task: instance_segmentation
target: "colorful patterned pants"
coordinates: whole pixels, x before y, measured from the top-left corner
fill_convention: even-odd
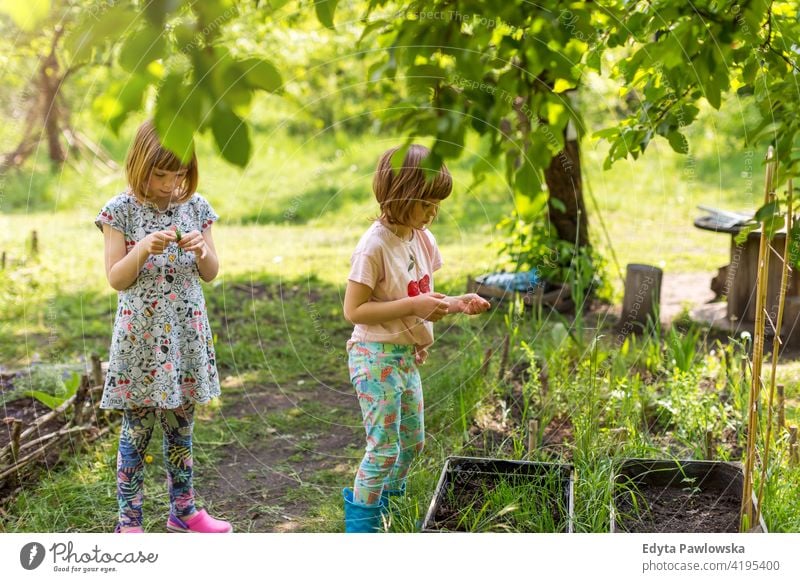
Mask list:
[[[124,410],[117,461],[117,496],[119,508],[119,523],[121,527],[142,526],[142,516],[144,461],[146,450],[151,438],[157,416],[163,429],[163,454],[167,473],[171,512],[180,518],[195,512],[192,484],[192,438],[194,407],[192,403],[176,409],[139,408]]]
[[[349,364],[351,381],[355,388],[361,408],[366,435],[366,450],[355,479],[353,500],[363,505],[374,505],[379,504],[382,490],[397,490],[403,486],[412,462],[424,446],[424,427],[423,396],[419,373],[415,362],[414,345],[401,345],[370,342],[357,342],[349,350]]]

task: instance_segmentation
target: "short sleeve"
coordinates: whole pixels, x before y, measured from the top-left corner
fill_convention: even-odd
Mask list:
[[[374,290],[381,276],[381,266],[378,259],[370,253],[356,250],[351,257],[351,269],[348,278],[351,281],[363,284]]]
[[[127,233],[127,210],[126,205],[122,204],[119,197],[115,197],[104,206],[95,218],[95,224],[102,232],[103,228],[103,224],[107,224],[113,228],[125,234]]]
[[[426,235],[431,257],[431,267],[433,272],[435,272],[441,268],[443,264],[443,261],[434,235],[427,229],[422,232]]]
[[[203,232],[219,219],[219,215],[214,210],[210,203],[205,198],[198,194],[196,194],[198,201],[197,206],[201,232]]]

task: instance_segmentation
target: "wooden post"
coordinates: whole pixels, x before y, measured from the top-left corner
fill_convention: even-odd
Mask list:
[[[798,447],[797,438],[798,428],[795,424],[789,427],[789,458],[791,466],[796,466],[799,460],[798,457]]]
[[[714,444],[713,433],[711,430],[707,430],[705,434],[705,451],[706,459],[713,460],[714,454]]]
[[[779,434],[785,427],[785,389],[784,385],[780,384],[777,387],[778,406],[777,423],[777,429]]]
[[[530,420],[528,424],[528,456],[531,456],[538,446],[538,440],[539,424],[538,420]]]
[[[36,230],[32,230],[31,249],[31,253],[35,258],[39,253],[39,249],[38,234]]]
[[[491,347],[488,347],[485,352],[483,361],[480,370],[481,376],[485,378],[487,373],[491,358],[493,354],[493,351]]]
[[[79,426],[83,419],[84,411],[84,402],[88,394],[90,387],[90,380],[88,375],[83,374],[80,379],[80,383],[75,395],[73,417],[72,422],[74,426]]]
[[[10,451],[10,464],[12,465],[16,463],[18,459],[20,444],[20,438],[22,426],[22,420],[15,418],[6,418],[5,420],[7,424],[11,424],[11,438],[10,442],[11,446]]]
[[[0,268],[3,270],[7,269],[6,268],[7,260],[7,256],[6,251],[2,251],[2,254],[0,258]]]
[[[627,334],[632,332],[639,333],[645,330],[650,316],[657,325],[656,319],[659,315],[660,307],[660,296],[663,274],[662,270],[654,266],[638,264],[627,264],[623,304],[619,325],[620,331]]]
[[[504,377],[506,367],[508,362],[510,347],[510,334],[506,334],[504,341],[503,348],[498,376],[498,381],[502,381]]]
[[[103,381],[102,368],[100,357],[98,353],[91,353],[92,371],[92,376],[93,386],[95,387],[103,385]]]

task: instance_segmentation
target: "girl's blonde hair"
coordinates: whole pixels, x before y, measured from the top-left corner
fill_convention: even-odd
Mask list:
[[[126,176],[132,193],[141,203],[147,200],[147,187],[152,171],[156,169],[173,172],[186,169],[186,173],[178,188],[180,193],[176,202],[183,202],[192,196],[196,191],[198,183],[198,172],[197,161],[194,151],[188,164],[183,164],[177,156],[162,145],[152,120],[148,120],[141,124],[128,152],[126,162]]]
[[[373,181],[373,190],[380,207],[380,218],[385,219],[388,223],[406,226],[415,202],[432,200],[441,201],[448,197],[452,190],[452,178],[444,163],[432,179],[427,179],[422,164],[430,154],[430,150],[424,146],[412,144],[408,148],[401,166],[396,172],[392,168],[392,156],[401,148],[395,147],[388,150],[379,159]]]

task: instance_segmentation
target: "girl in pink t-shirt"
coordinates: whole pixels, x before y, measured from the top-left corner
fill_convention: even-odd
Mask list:
[[[351,380],[357,392],[366,432],[366,450],[356,475],[353,489],[343,489],[346,532],[369,532],[378,530],[390,495],[404,495],[406,477],[412,461],[423,448],[424,438],[423,396],[417,365],[425,362],[428,347],[433,343],[433,322],[451,313],[479,314],[489,309],[489,302],[475,294],[449,297],[434,291],[433,273],[441,267],[442,259],[433,236],[426,228],[436,216],[440,202],[450,195],[453,180],[444,164],[433,178],[426,179],[422,164],[431,152],[425,147],[411,144],[399,169],[392,170],[392,157],[399,148],[391,148],[380,157],[373,182],[373,189],[380,208],[380,216],[361,238],[353,254],[344,303],[344,315],[355,327],[347,346]]]

